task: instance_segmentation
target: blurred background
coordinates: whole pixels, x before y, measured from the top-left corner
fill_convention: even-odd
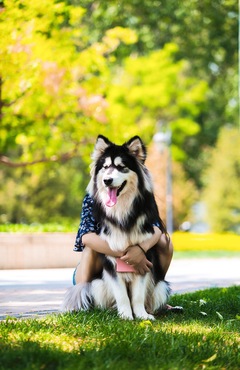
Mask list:
[[[36,0],[7,0],[0,2],[0,209],[0,231],[19,230],[24,226],[46,227],[46,231],[77,231],[82,201],[89,178],[90,155],[98,133],[102,134],[119,144],[138,134],[148,146],[148,166],[153,176],[159,210],[171,231],[214,232],[228,232],[240,234],[240,149],[238,91],[238,7],[235,0],[184,0],[180,2],[173,0],[72,1]]]

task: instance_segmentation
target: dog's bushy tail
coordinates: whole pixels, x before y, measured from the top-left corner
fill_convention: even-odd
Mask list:
[[[78,284],[69,289],[66,293],[61,307],[61,311],[66,312],[81,311],[85,311],[90,309],[94,307],[98,307],[102,309],[115,307],[115,300],[111,290],[107,285],[102,279],[96,279],[89,283]]]
[[[160,281],[155,285],[155,284],[150,285],[147,296],[146,302],[145,302],[147,309],[148,312],[153,314],[164,307],[168,300],[171,293],[171,290],[170,285],[167,281],[164,280]]]
[[[154,297],[153,302],[153,310],[154,312],[157,310],[162,308],[167,302],[171,293],[171,291],[170,284],[166,281],[160,281],[155,287]]]
[[[66,312],[80,311],[84,310],[88,310],[93,307],[93,298],[92,294],[91,283],[86,283],[82,284],[78,284],[70,288],[66,293],[61,307],[61,311]]]

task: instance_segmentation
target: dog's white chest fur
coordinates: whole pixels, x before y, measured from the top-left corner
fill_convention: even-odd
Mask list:
[[[106,235],[103,230],[100,235],[102,239],[108,242],[110,248],[114,251],[118,251],[122,252],[127,249],[130,245],[134,245],[142,242],[147,239],[151,238],[152,234],[150,233],[144,233],[144,235],[141,231],[140,232],[143,219],[143,217],[139,217],[139,219],[135,226],[131,231],[127,233],[123,231],[118,227],[106,222],[106,224],[108,228],[108,232]]]

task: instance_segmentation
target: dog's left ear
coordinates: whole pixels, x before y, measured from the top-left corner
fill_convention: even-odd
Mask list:
[[[134,156],[143,164],[144,164],[147,155],[146,148],[139,136],[135,136],[129,140],[125,145],[126,145],[130,153]]]
[[[99,157],[103,154],[107,147],[108,147],[113,144],[108,140],[105,136],[101,135],[100,134],[97,138],[93,153],[92,154],[92,159],[95,161],[97,161]]]

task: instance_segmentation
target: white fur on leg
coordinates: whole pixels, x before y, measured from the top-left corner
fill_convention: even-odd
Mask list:
[[[147,312],[145,308],[145,300],[147,288],[149,277],[147,273],[145,276],[137,275],[135,275],[134,280],[133,278],[131,289],[132,297],[131,301],[132,303],[132,307],[135,317],[138,318],[148,320],[155,320],[154,316],[148,313]]]
[[[118,313],[120,317],[124,319],[133,320],[133,317],[132,310],[129,298],[127,291],[126,283],[124,279],[125,274],[119,273],[116,278],[114,278],[107,273],[105,271],[104,277],[109,287],[110,287],[115,299]]]

